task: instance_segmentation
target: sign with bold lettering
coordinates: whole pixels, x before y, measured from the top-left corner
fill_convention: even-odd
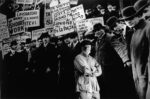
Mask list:
[[[22,17],[13,17],[15,18],[10,18],[8,21],[8,26],[10,33],[10,35],[15,35],[16,34],[25,32],[24,23],[24,21]]]
[[[64,3],[62,4],[61,4],[57,6],[56,5],[53,9],[52,7],[52,13],[53,11],[52,16],[54,24],[54,29],[53,27],[55,35],[58,36],[66,34],[73,32],[74,32],[74,24],[71,11],[70,7],[70,3]]]
[[[104,22],[102,17],[98,17],[99,18],[84,19],[86,20],[77,21],[76,24],[77,31],[79,32],[83,31],[82,32],[84,31],[89,32],[93,30],[93,26],[97,23],[102,23],[100,24],[104,25]]]
[[[0,41],[1,41],[6,38],[9,38],[9,33],[7,25],[7,20],[5,19],[7,19],[5,15],[1,14],[0,15]]]
[[[16,13],[16,17],[23,17],[24,19],[24,23],[25,27],[32,27],[39,26],[40,25],[39,18],[40,20],[39,14],[39,10],[31,10],[29,11],[20,11]]]
[[[71,8],[72,14],[74,21],[79,21],[85,19],[86,19],[83,6],[81,3],[81,5]]]
[[[38,39],[41,35],[42,33],[46,32],[46,29],[44,28],[42,29],[40,29],[32,31],[32,40],[34,40]]]
[[[45,12],[45,21],[44,19],[45,23],[45,28],[49,28],[53,27],[53,23],[51,10],[50,9],[46,9]]]
[[[93,26],[91,22],[87,19],[85,20],[77,21],[76,24],[77,31],[79,32],[83,31],[81,32],[88,31],[92,31],[93,30]]]
[[[33,2],[33,0],[16,0],[16,3],[21,4],[32,4]]]

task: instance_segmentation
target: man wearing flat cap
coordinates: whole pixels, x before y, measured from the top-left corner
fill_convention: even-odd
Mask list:
[[[135,28],[134,29],[134,33],[132,37],[130,47],[131,51],[130,55],[131,54],[132,72],[136,90],[139,97],[139,99],[150,99],[150,49],[149,51],[150,47],[150,23],[145,20],[141,17],[143,13],[142,14],[142,10],[147,6],[147,3],[143,4],[144,5],[140,4],[145,0],[139,0],[141,1],[137,1],[134,6],[129,6],[123,9],[123,11],[122,11],[125,22],[127,26]]]

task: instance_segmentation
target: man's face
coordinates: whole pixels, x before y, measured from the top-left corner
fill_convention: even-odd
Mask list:
[[[50,38],[48,37],[46,37],[42,39],[44,44],[48,44],[50,40]]]
[[[16,51],[17,49],[17,45],[12,45],[11,48],[12,50]]]
[[[135,22],[134,19],[132,20],[126,20],[125,23],[127,26],[131,28],[135,26]]]
[[[87,55],[89,55],[91,51],[91,45],[85,45],[83,52]]]

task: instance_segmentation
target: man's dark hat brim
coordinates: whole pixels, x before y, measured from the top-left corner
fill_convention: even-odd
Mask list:
[[[142,13],[144,9],[150,5],[150,2],[147,3],[142,7],[138,10],[135,9],[136,11],[137,12],[132,15],[128,17],[121,18],[119,19],[120,21],[127,20],[131,20],[135,17]],[[135,4],[133,7],[135,8]]]

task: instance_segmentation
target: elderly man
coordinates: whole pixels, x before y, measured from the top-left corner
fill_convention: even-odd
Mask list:
[[[135,30],[131,40],[130,48],[131,50],[131,57],[132,67],[133,77],[135,84],[136,90],[139,97],[139,99],[150,99],[150,63],[150,56],[149,51],[150,45],[150,23],[145,20],[141,17],[142,15],[142,11],[146,6],[148,4],[142,5],[138,0],[138,3],[135,3],[134,8],[133,6],[129,6],[123,9],[123,15],[125,22],[129,27],[133,27],[134,29]],[[138,6],[138,11],[137,9]],[[142,1],[144,0],[140,0]]]
[[[81,51],[82,49],[81,53],[76,56],[74,61],[75,69],[76,83],[77,87],[76,85],[76,91],[79,92],[80,96],[79,94],[79,99],[91,99],[95,98],[96,99],[100,99],[100,97],[99,90],[100,90],[97,80],[97,76],[100,76],[102,73],[101,67],[96,60],[89,55],[91,51],[91,46],[90,41],[89,41],[86,40],[81,42]]]

